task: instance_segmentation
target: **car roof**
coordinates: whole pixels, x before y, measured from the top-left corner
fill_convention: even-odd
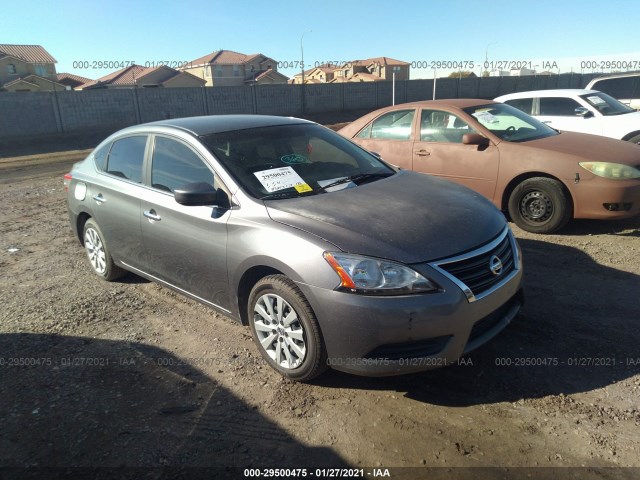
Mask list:
[[[496,97],[496,99],[511,99],[535,97],[541,96],[550,97],[563,97],[573,95],[580,95],[596,93],[600,93],[600,91],[584,89],[550,89],[548,90],[537,90],[533,91],[517,92]]]
[[[384,107],[388,109],[393,109],[397,107],[452,107],[463,108],[480,105],[496,103],[492,100],[467,98],[458,98],[454,99],[443,99],[419,101],[401,104],[397,104],[394,106]]]
[[[239,130],[280,125],[307,124],[311,124],[315,123],[307,120],[290,117],[263,115],[239,115],[220,115],[200,116],[168,119],[146,123],[132,127],[126,130],[144,130],[148,127],[164,127],[175,128],[187,131],[197,136]]]
[[[608,75],[604,76],[600,76],[592,79],[589,83],[588,86],[598,82],[598,81],[605,80],[620,78],[636,77],[640,76],[640,72],[634,72],[632,73],[625,73]]]

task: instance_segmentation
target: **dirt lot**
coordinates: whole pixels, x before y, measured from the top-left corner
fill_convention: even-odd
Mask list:
[[[640,478],[640,306],[640,219],[616,223],[577,221],[559,235],[530,235],[512,225],[524,251],[527,303],[518,318],[497,339],[465,358],[461,365],[415,375],[389,378],[362,378],[331,371],[312,385],[286,382],[263,363],[247,328],[167,290],[132,275],[117,283],[104,283],[92,274],[83,251],[69,229],[61,177],[70,161],[62,155],[56,162],[32,167],[0,166],[0,468],[0,478],[24,478],[27,465],[37,477],[96,475],[79,467],[114,467],[100,471],[101,478],[127,476],[134,478],[220,478],[225,474],[242,477],[244,468],[309,468],[309,476],[330,476],[315,467],[358,467],[371,479],[375,468],[389,468],[392,478]]]

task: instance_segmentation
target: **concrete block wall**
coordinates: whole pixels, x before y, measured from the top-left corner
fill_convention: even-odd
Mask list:
[[[58,110],[54,95],[47,92],[22,92],[10,93],[0,93],[0,137],[9,137],[27,135],[43,135],[54,134],[60,132]]]
[[[107,89],[99,90],[52,92],[0,92],[0,138],[25,137],[61,133],[101,130],[116,130],[126,126],[169,118],[202,115],[227,114],[261,114],[303,116],[307,114],[369,110],[391,105],[393,96],[392,81],[307,85],[269,85],[240,87]],[[436,80],[436,98],[490,98],[516,91],[556,88],[583,88],[596,74],[564,74],[548,76],[466,78],[441,78]],[[430,100],[433,94],[434,79],[396,81],[395,103]]]
[[[106,90],[70,91],[59,92],[54,95],[57,99],[59,107],[61,120],[61,132],[79,132],[84,130],[117,129],[140,123],[137,113],[135,91],[131,89],[120,89],[116,90]]]
[[[137,102],[140,118],[140,122],[143,123],[171,118],[175,118],[200,115],[206,115],[206,111],[205,100],[202,88],[144,88],[132,90],[137,97]]]

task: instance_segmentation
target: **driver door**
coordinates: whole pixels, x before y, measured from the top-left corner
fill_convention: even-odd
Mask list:
[[[150,170],[150,188],[145,189],[140,199],[143,218],[141,224],[142,236],[147,259],[147,272],[160,280],[224,309],[230,310],[226,261],[227,226],[230,210],[221,211],[211,206],[185,206],[175,202],[173,190],[185,184],[196,182],[207,182],[218,188],[219,184],[217,177],[203,159],[189,146],[180,140],[155,134],[152,140],[154,145]]]
[[[601,118],[601,114],[592,107],[578,102],[572,98],[560,97],[539,97],[539,114],[535,117],[544,123],[557,130],[563,131],[569,131],[601,135],[603,130]],[[589,117],[584,117],[576,114],[575,109],[579,107],[584,107],[591,111],[593,115]]]
[[[395,110],[384,114],[377,118],[360,132],[356,137],[357,143],[369,151],[377,153],[384,161],[405,169],[412,169],[412,157],[413,137],[412,133],[414,128],[416,108],[401,110]]]
[[[499,166],[499,149],[492,144],[484,148],[477,145],[466,145],[462,143],[462,136],[467,133],[478,133],[458,116],[447,111],[430,109],[422,109],[420,113],[420,124],[417,138],[413,147],[413,169],[418,172],[439,176],[466,186],[492,200],[495,192]]]

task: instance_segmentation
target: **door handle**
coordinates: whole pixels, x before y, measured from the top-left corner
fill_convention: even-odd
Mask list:
[[[422,149],[415,152],[415,154],[419,156],[429,156],[430,154],[431,153],[425,150],[426,149]]]
[[[99,203],[103,203],[107,201],[106,200],[100,192],[99,194],[95,195],[92,197],[95,201]]]
[[[147,218],[154,221],[160,221],[161,219],[161,217],[160,216],[156,214],[155,210],[151,209],[152,210],[147,210],[143,212],[143,215]]]

